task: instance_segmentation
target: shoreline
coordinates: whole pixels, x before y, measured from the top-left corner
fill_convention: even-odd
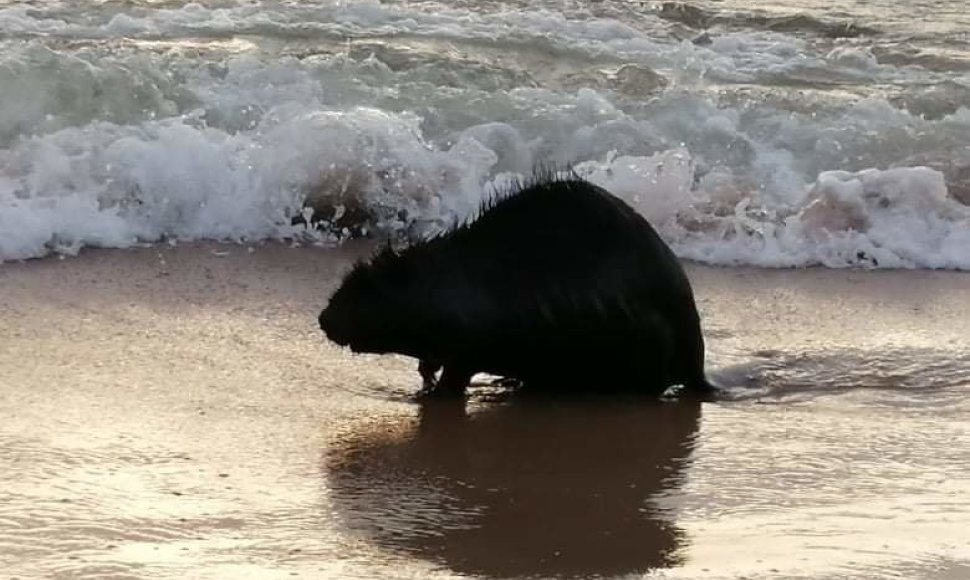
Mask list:
[[[369,238],[357,238],[333,245],[322,245],[310,243],[295,243],[291,240],[264,240],[252,242],[209,240],[145,243],[123,248],[86,246],[73,253],[51,252],[42,256],[18,259],[0,260],[0,273],[6,267],[26,267],[33,264],[55,261],[85,260],[102,253],[131,253],[144,254],[155,253],[161,255],[173,252],[207,251],[218,257],[224,257],[237,252],[251,253],[282,250],[291,251],[331,252],[344,256],[348,255],[364,259],[382,242]],[[947,275],[970,275],[970,271],[946,268],[850,267],[837,268],[816,264],[804,266],[781,266],[775,267],[744,264],[714,264],[687,258],[678,258],[684,267],[690,269],[704,269],[773,272],[813,272],[818,271],[869,274],[867,273],[895,273],[918,272]]]

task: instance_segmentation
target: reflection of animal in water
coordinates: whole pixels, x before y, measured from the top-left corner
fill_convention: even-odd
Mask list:
[[[697,392],[711,389],[703,374],[704,344],[690,283],[676,257],[646,221],[627,204],[597,186],[578,179],[544,180],[502,197],[485,208],[479,219],[397,253],[388,246],[370,262],[355,265],[318,319],[329,338],[358,352],[399,353],[416,357],[428,392],[462,393],[475,373],[484,372],[522,380],[526,386],[603,390],[632,389],[659,394],[677,383]]]
[[[700,417],[700,404],[692,401],[667,402],[595,399],[531,399],[520,396],[467,414],[462,404],[428,400],[416,421],[407,421],[403,428],[388,421],[342,438],[327,454],[327,469],[331,499],[347,527],[384,548],[437,563],[458,572],[495,577],[532,576],[583,577],[625,574],[679,564],[684,538],[673,522],[673,515],[651,504],[653,495],[677,490],[692,449]]]

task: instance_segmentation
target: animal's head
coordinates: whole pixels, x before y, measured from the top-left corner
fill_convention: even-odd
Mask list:
[[[319,317],[320,326],[330,340],[342,346],[349,346],[354,352],[372,352],[377,353],[400,352],[400,347],[406,336],[408,314],[412,309],[408,304],[409,276],[407,266],[402,257],[389,248],[385,248],[369,263],[361,262],[347,275]]]

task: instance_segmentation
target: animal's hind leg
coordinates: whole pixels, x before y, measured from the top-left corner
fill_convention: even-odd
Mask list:
[[[463,395],[470,382],[471,378],[476,373],[460,367],[446,366],[443,371],[436,390],[438,390],[457,395]]]
[[[423,390],[430,390],[436,387],[437,381],[436,375],[443,365],[439,362],[427,359],[420,359],[418,369],[423,381]]]

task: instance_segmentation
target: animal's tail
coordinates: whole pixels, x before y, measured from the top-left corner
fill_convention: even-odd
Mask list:
[[[716,399],[720,391],[720,389],[708,380],[705,376],[701,375],[699,379],[685,383],[680,395],[699,400],[708,401]]]

